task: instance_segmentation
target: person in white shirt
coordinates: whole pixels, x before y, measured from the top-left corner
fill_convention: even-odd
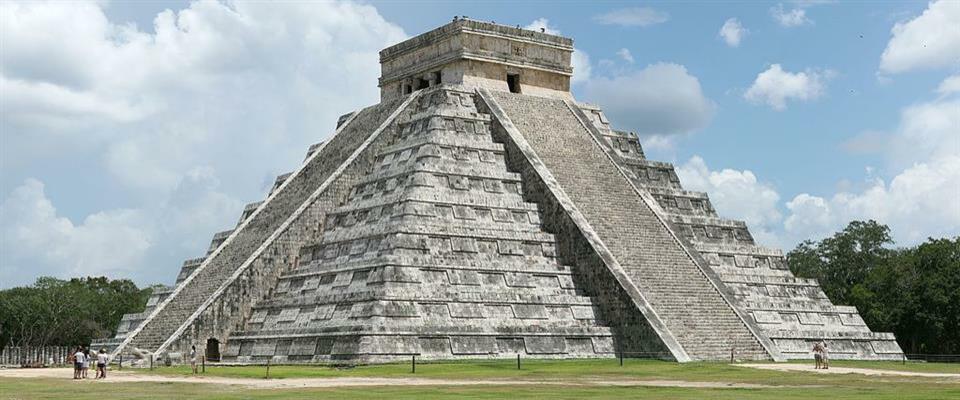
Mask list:
[[[82,362],[84,356],[82,347],[78,347],[76,351],[72,356],[73,361],[74,365],[74,379],[80,379],[81,375]]]
[[[192,369],[193,374],[197,374],[198,373],[197,366],[197,354],[195,345],[194,344],[191,348],[191,349],[189,357],[190,357],[190,362]]]
[[[106,378],[106,367],[109,358],[106,350],[102,348],[97,356],[97,374],[96,378],[101,379]]]
[[[83,374],[83,370],[86,359],[86,355],[84,351],[83,347],[79,347],[77,351],[74,355],[75,379],[80,379],[84,378]]]
[[[821,341],[821,348],[822,368],[825,369],[829,369],[829,353],[827,345],[825,341]]]

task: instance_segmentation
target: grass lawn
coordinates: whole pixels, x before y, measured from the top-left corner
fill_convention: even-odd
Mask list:
[[[895,377],[875,377],[860,375],[835,375],[792,373],[749,369],[720,363],[680,363],[651,360],[626,360],[622,368],[615,359],[579,360],[522,360],[521,369],[517,371],[515,358],[497,361],[487,360],[478,361],[418,362],[415,376],[411,372],[411,363],[382,364],[361,366],[350,368],[335,368],[327,366],[293,366],[275,365],[270,367],[270,377],[274,379],[293,378],[354,377],[414,377],[444,379],[506,379],[574,382],[584,380],[659,380],[714,381],[776,385],[807,385],[830,384],[837,382],[855,383],[860,381],[871,382],[877,380],[908,380],[917,378]],[[920,372],[947,372],[960,373],[958,366],[950,364],[938,364],[920,365],[915,363],[877,362],[846,361],[831,363],[835,366],[886,369]],[[265,378],[266,366],[207,366],[206,375],[243,378]],[[167,375],[190,375],[190,366],[178,366],[153,369],[134,369],[138,372]]]
[[[234,385],[138,382],[134,383],[76,382],[69,379],[30,378],[20,379],[0,378],[0,399],[32,399],[55,398],[88,399],[208,398],[215,399],[286,399],[290,398],[397,399],[469,398],[478,399],[532,399],[633,398],[656,399],[798,399],[822,398],[837,399],[960,399],[960,382],[928,378],[853,375],[833,375],[759,370],[712,363],[678,363],[628,359],[622,368],[616,360],[591,360],[523,361],[521,370],[516,370],[515,359],[499,362],[482,361],[418,364],[416,374],[410,374],[410,364],[373,365],[342,369],[319,366],[270,366],[271,378],[375,377],[452,379],[463,380],[543,381],[543,385],[513,384],[474,386],[392,386],[345,388],[258,389]],[[659,380],[698,382],[752,383],[787,387],[764,388],[706,388],[615,386],[597,384],[597,380],[616,381]],[[265,372],[264,366],[207,367],[207,376],[262,378]],[[138,369],[136,373],[172,376],[189,374],[189,368],[172,367],[149,370]],[[926,366],[924,372],[950,372],[951,366]],[[881,368],[871,363],[849,362],[843,366]],[[907,363],[909,369],[917,366]]]

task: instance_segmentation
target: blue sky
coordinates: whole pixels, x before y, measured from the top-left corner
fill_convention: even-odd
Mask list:
[[[899,244],[910,245],[929,237],[960,235],[960,2],[462,2],[299,2],[273,3],[161,1],[105,2],[3,2],[0,12],[0,288],[28,283],[40,275],[70,276],[94,274],[133,278],[139,283],[172,282],[182,260],[201,255],[214,232],[231,227],[244,204],[261,199],[275,176],[293,169],[308,146],[331,133],[338,115],[377,101],[378,49],[448,22],[455,15],[527,27],[542,27],[574,39],[578,54],[573,91],[578,100],[602,105],[616,127],[640,133],[649,158],[675,163],[686,187],[708,192],[723,216],[745,220],[763,244],[788,250],[801,240],[821,238],[855,219],[873,218],[890,225]]]

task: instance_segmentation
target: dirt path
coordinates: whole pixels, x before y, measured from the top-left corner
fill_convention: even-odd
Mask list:
[[[920,377],[943,378],[951,378],[960,380],[960,374],[950,373],[939,373],[919,372],[877,369],[842,367],[834,367],[832,366],[828,369],[814,369],[811,365],[803,364],[793,364],[784,363],[780,364],[732,364],[741,367],[792,372],[801,371],[828,374],[847,374],[851,373],[875,376],[901,376]]]
[[[106,380],[93,380],[77,381],[77,384],[96,384],[150,382],[169,382],[235,385],[261,389],[282,388],[324,388],[370,386],[435,386],[452,385],[456,386],[469,385],[538,385],[621,386],[686,387],[693,388],[776,388],[781,386],[726,382],[702,382],[663,380],[600,380],[554,381],[500,380],[455,380],[420,378],[361,378],[351,377],[329,378],[299,378],[277,379],[234,378],[202,376],[193,377],[152,375],[121,371],[110,371]],[[67,368],[45,368],[41,369],[0,369],[0,378],[52,378],[69,380],[72,376],[72,370]]]

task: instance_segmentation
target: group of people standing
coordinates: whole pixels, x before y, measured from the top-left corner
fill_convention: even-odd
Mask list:
[[[96,368],[96,372],[95,379],[102,379],[106,378],[106,367],[109,357],[104,348],[98,352],[92,351],[81,346],[69,356],[74,366],[74,379],[88,379],[88,371],[91,364],[95,364]]]
[[[829,363],[828,350],[825,341],[821,341],[814,344],[813,351],[816,364],[815,369],[829,369]]]

